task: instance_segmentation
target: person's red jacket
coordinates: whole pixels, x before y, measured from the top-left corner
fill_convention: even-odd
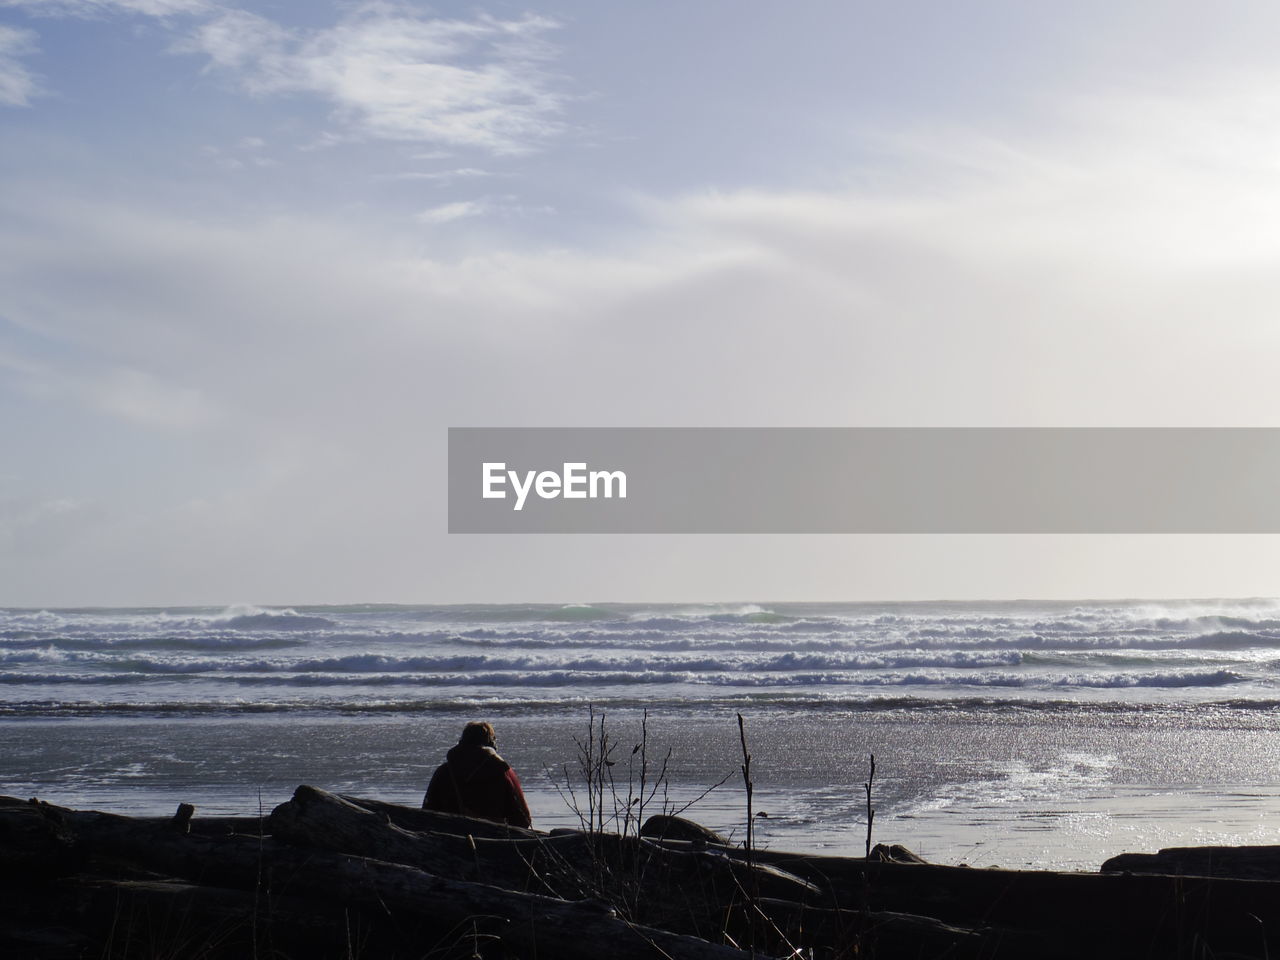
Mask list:
[[[531,818],[518,775],[498,754],[492,747],[460,744],[448,750],[446,763],[435,770],[422,805],[426,809],[465,815],[521,827],[530,827]]]

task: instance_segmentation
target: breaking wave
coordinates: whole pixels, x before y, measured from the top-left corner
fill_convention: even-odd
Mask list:
[[[1200,702],[1226,689],[1236,701],[1264,703],[1280,698],[1280,603],[1260,600],[1174,603],[828,604],[564,604],[484,605],[35,610],[0,609],[0,712],[47,700],[130,707],[140,698],[197,704],[227,698],[260,705],[279,701],[355,710],[381,698],[449,701],[461,695],[489,698],[518,695],[524,702],[696,703],[730,696],[774,702],[884,697],[889,690],[916,691],[932,700],[963,702],[979,691],[998,691],[1021,702]]]

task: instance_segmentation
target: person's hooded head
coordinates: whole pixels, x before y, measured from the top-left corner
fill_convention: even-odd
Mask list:
[[[462,732],[458,745],[466,747],[496,747],[496,735],[493,727],[489,722],[474,721],[466,724]]]
[[[452,764],[465,776],[470,778],[485,770],[492,775],[502,775],[510,767],[497,752],[495,748],[496,741],[494,728],[490,723],[477,721],[467,723],[457,745],[449,749],[446,755],[447,761]]]

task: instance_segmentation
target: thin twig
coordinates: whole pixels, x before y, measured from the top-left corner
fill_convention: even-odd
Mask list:
[[[868,779],[864,784],[866,799],[867,824],[866,831],[866,859],[870,859],[872,847],[872,834],[875,812],[872,805],[872,792],[876,769],[875,756],[871,753],[869,775]]]
[[[755,916],[759,912],[759,887],[755,869],[754,842],[753,783],[751,779],[751,756],[748,749],[743,715],[739,713],[737,717],[743,761],[741,770],[745,787],[747,820],[745,848],[747,866],[751,880],[750,889],[747,893],[750,912],[748,919],[749,946],[753,957],[755,953],[756,942],[755,931],[756,927]]]

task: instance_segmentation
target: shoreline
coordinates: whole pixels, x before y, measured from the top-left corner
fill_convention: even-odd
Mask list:
[[[1040,869],[1090,869],[1120,852],[1178,846],[1265,843],[1280,793],[1269,762],[1276,719],[1245,729],[1193,729],[1186,725],[1082,724],[1066,729],[1055,718],[957,715],[952,723],[936,724],[932,715],[864,717],[800,716],[761,710],[748,715],[757,808],[770,816],[757,822],[759,844],[826,855],[860,853],[865,822],[861,792],[868,746],[874,748],[880,768],[875,791],[876,839],[901,842],[933,862]],[[155,718],[101,724],[75,719],[5,725],[10,747],[0,762],[1,793],[42,797],[64,806],[168,816],[179,802],[196,802],[204,814],[248,815],[291,791],[299,783],[321,783],[341,793],[378,796],[416,806],[435,767],[469,714],[335,719],[322,723],[281,715],[241,718],[213,725],[198,717],[176,722]],[[586,717],[577,712],[501,719],[502,750],[523,778],[538,826],[573,826],[576,818],[555,789],[566,765],[574,772]],[[671,799],[689,800],[741,763],[733,721],[685,711],[650,716],[650,751],[672,749]],[[689,815],[739,840],[743,822],[742,787],[737,775],[694,808]],[[619,758],[625,769],[640,715],[609,712],[610,735],[621,744]]]
[[[930,823],[877,805],[873,840],[904,845],[932,864],[1055,872],[1092,872],[1109,858],[1134,851],[1190,847],[1259,846],[1275,835],[1266,816],[1280,808],[1280,785],[1265,789],[1251,785],[1231,794],[1205,788],[1155,793],[1135,787],[1132,795],[1099,797],[1057,814],[1075,832],[1053,831],[1025,808],[1010,808],[981,820],[966,817],[961,824]],[[233,820],[252,818],[257,812],[257,790],[239,789],[220,799],[202,787],[153,790],[146,801],[118,791],[109,798],[97,800],[57,789],[17,790],[23,796],[39,796],[56,806],[147,818],[167,817],[186,798],[206,797],[198,806],[202,816]],[[765,792],[756,787],[756,805],[770,816],[756,821],[756,841],[761,850],[783,850],[806,855],[842,858],[862,852],[866,820],[836,823],[813,821],[799,826],[785,822],[776,812],[779,792]],[[737,843],[744,833],[741,784],[719,802],[697,804],[685,814]],[[576,829],[580,819],[552,790],[524,782],[537,830]],[[335,788],[344,795],[377,796],[402,806],[417,807],[423,790],[389,791],[362,785],[343,784]],[[262,790],[266,811],[289,788]],[[1089,843],[1087,854],[1067,849],[1074,838]],[[1113,840],[1099,843],[1097,834],[1106,829]]]

